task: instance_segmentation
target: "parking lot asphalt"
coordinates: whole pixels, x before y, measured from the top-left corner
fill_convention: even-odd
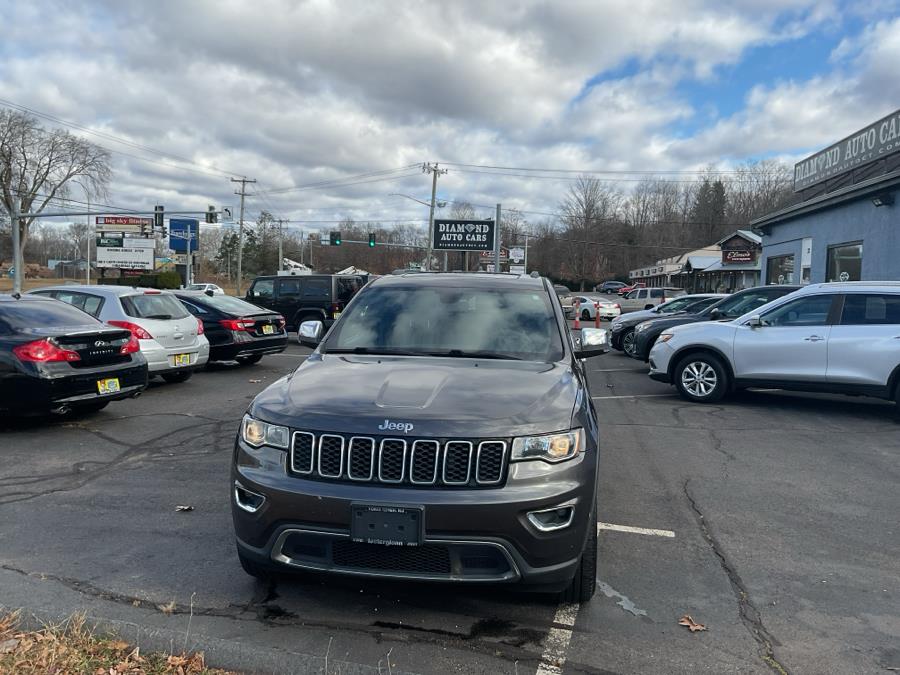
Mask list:
[[[572,607],[509,590],[376,582],[312,576],[283,577],[266,586],[244,575],[235,556],[229,510],[229,459],[239,418],[254,394],[300,363],[308,350],[295,345],[253,367],[216,366],[179,385],[154,384],[140,399],[116,403],[93,416],[0,423],[0,604],[41,620],[55,620],[79,612],[148,649],[203,649],[210,664],[256,672],[425,673],[882,673],[900,669],[900,430],[891,406],[874,400],[753,391],[708,407],[684,403],[669,386],[649,381],[645,365],[614,352],[588,361],[590,385],[602,428],[599,591],[591,602]],[[691,633],[677,622],[685,613],[708,630]]]

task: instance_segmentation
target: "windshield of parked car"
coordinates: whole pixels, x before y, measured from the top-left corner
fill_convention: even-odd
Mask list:
[[[151,293],[126,296],[121,297],[122,308],[129,317],[165,320],[186,318],[189,314],[177,298],[169,294]]]
[[[736,318],[769,302],[775,297],[769,292],[761,290],[762,291],[749,291],[743,294],[737,294],[724,299],[701,312],[701,316],[707,316],[711,314],[713,310],[718,310],[720,318]]]
[[[682,297],[677,299],[669,301],[658,306],[655,311],[662,313],[670,313],[684,310],[686,308],[702,301],[702,299],[687,297]]]
[[[216,295],[210,296],[204,295],[197,301],[226,313],[241,315],[251,315],[265,313],[271,313],[271,311],[257,306],[238,298],[225,295]]]
[[[421,355],[520,359],[546,362],[560,360],[564,353],[561,333],[547,293],[542,289],[484,288],[477,287],[375,286],[361,292],[336,325],[324,346],[324,352]]]

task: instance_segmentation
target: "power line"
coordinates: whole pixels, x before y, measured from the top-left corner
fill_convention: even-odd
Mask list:
[[[678,175],[709,175],[742,174],[747,172],[739,169],[731,170],[700,169],[694,170],[610,170],[572,169],[518,167],[442,162],[444,165],[477,169],[487,169],[552,173],[581,174],[616,175],[667,175],[671,174]],[[778,172],[758,172],[767,175],[773,175]]]
[[[419,163],[405,166],[389,169],[368,172],[339,178],[324,180],[303,185],[279,188],[262,191],[269,195],[283,194],[290,192],[307,190],[319,188],[336,187],[342,187],[346,185],[352,185],[370,182],[377,182],[381,180],[392,180],[398,178],[407,177],[405,176],[393,176],[390,174],[395,174],[413,169],[417,171],[407,174],[410,176],[418,174]],[[375,177],[375,176],[384,177],[371,180],[356,180]],[[346,181],[358,181],[349,183]]]

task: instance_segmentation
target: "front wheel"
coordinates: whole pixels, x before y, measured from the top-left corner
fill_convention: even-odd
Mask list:
[[[560,595],[560,601],[567,603],[581,603],[589,601],[595,593],[596,589],[598,542],[596,506],[588,524],[589,529],[586,545],[576,572],[570,584]]]
[[[709,403],[721,400],[727,392],[729,385],[729,376],[721,361],[715,356],[708,354],[696,354],[687,357],[678,363],[674,372],[674,382],[679,393],[685,400],[701,403]]]
[[[590,312],[586,309],[581,312],[581,319],[585,321],[590,320],[591,316],[590,317]]]
[[[164,381],[171,384],[178,383],[182,383],[190,379],[193,373],[192,371],[180,371],[182,372],[166,373],[160,374]]]
[[[630,357],[634,356],[636,346],[635,343],[635,338],[634,329],[628,329],[622,338],[622,349],[626,355]]]

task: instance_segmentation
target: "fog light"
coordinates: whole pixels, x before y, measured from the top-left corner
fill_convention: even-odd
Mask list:
[[[574,515],[574,507],[570,506],[562,506],[536,511],[529,512],[526,517],[534,527],[543,532],[555,531],[568,527],[572,522]]]
[[[248,490],[238,483],[235,483],[234,490],[234,496],[236,504],[242,509],[248,512],[253,513],[257,511],[263,504],[265,500],[265,496]]]

